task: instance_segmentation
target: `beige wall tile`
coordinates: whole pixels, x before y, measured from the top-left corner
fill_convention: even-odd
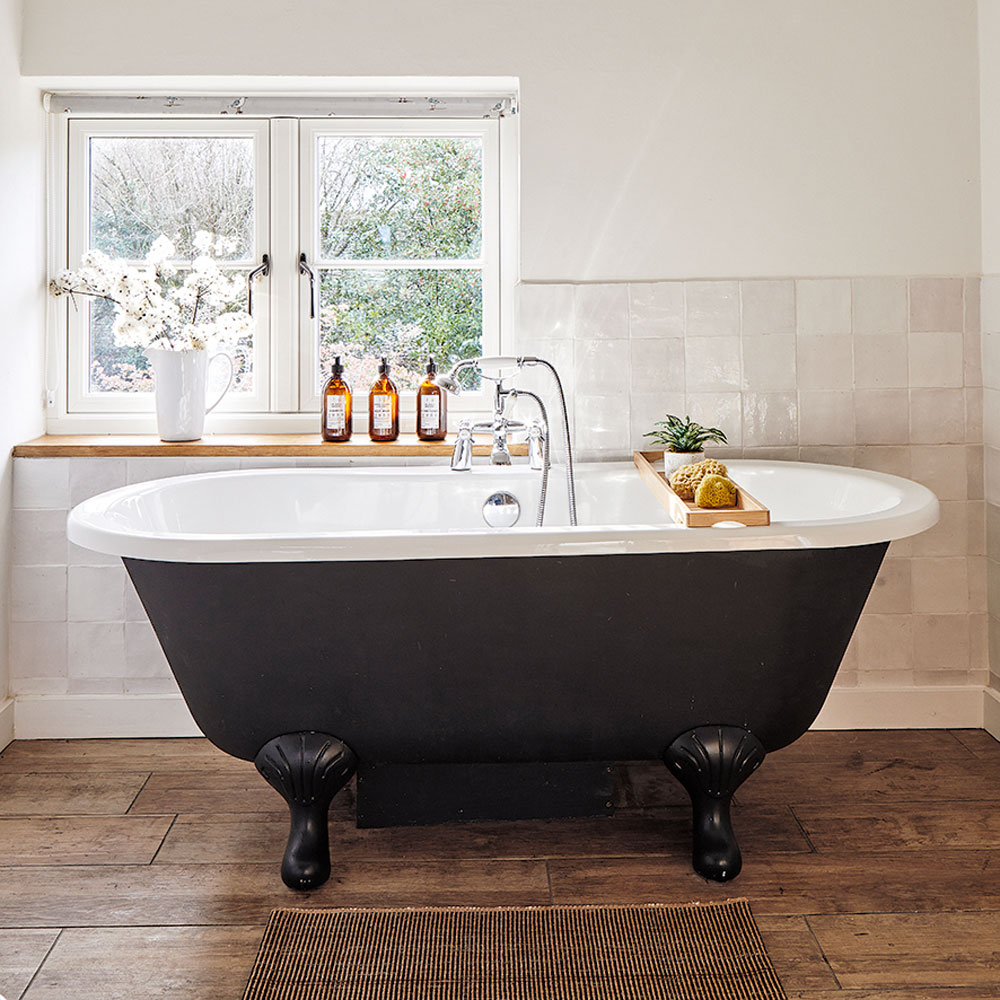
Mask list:
[[[805,279],[796,281],[797,332],[801,335],[846,335],[851,333],[851,283],[849,279]]]
[[[964,305],[965,309],[965,322],[964,329],[967,334],[979,334],[982,328],[981,319],[981,282],[978,276],[965,277]]]
[[[790,335],[795,333],[795,285],[793,280],[753,280],[740,282],[742,305],[742,332],[744,336]]]
[[[741,342],[739,337],[693,337],[689,335],[685,341],[685,371],[687,392],[713,392],[738,391],[741,386]]]
[[[986,555],[986,540],[985,501],[968,501],[966,506],[967,530],[966,554],[971,555]]]
[[[798,442],[797,394],[793,392],[775,393],[760,393],[746,392],[742,394],[743,402],[743,443],[745,447],[776,446],[789,446]]]
[[[685,388],[685,344],[682,338],[663,338],[659,339],[637,339],[632,341],[630,362],[631,374],[631,391],[643,393],[656,392],[683,392]]]
[[[984,556],[969,556],[966,560],[968,566],[969,592],[969,606],[968,610],[972,613],[985,613],[988,609],[988,570],[987,561]]]
[[[636,283],[628,285],[629,299],[630,334],[635,339],[644,338],[683,337],[685,330],[684,286],[682,282],[656,282],[652,283]]]
[[[940,445],[936,446],[913,446],[911,452],[911,477],[934,491],[940,500],[967,500],[967,448],[961,445]]]
[[[966,613],[969,609],[969,583],[968,560],[962,557],[913,558],[912,566],[913,608],[916,613],[941,614]]]
[[[980,328],[982,333],[1000,333],[1000,275],[981,276],[980,283]]]
[[[969,517],[968,506],[964,501],[943,501],[940,505],[940,519],[936,525],[911,539],[912,552],[913,556],[968,556]]]
[[[856,449],[852,446],[839,446],[812,445],[799,447],[799,457],[801,461],[847,467],[854,467],[856,463]]]
[[[914,387],[959,387],[964,385],[964,338],[962,333],[911,333],[909,337],[909,384]]]
[[[628,340],[593,339],[589,340],[576,340],[574,346],[574,366],[575,374],[573,394],[616,395],[626,401],[630,382],[630,359],[631,345]]]
[[[852,387],[854,375],[853,364],[853,339],[849,336],[817,334],[798,338],[797,347],[797,358],[798,388],[803,389],[848,389]]]
[[[900,334],[894,335],[876,335],[855,337],[853,344],[855,385],[859,388],[906,388],[909,384],[908,349],[907,336]]]
[[[888,614],[909,614],[912,610],[912,589],[910,559],[886,558],[883,563],[865,607],[866,612]]]
[[[914,654],[914,671],[942,673],[952,676],[958,671],[963,679],[969,667],[969,629],[968,616],[962,614],[950,615],[924,615],[918,614],[913,616]]]
[[[962,332],[964,327],[964,282],[962,278],[922,278],[910,278],[909,286],[910,306],[910,332]]]
[[[627,284],[584,284],[575,286],[574,301],[574,323],[575,337],[582,339],[601,339],[620,340],[629,338],[629,290]]]
[[[867,613],[860,619],[856,632],[859,676],[863,685],[867,676],[874,679],[888,671],[901,672],[904,676],[912,676],[913,656],[912,615],[873,614]]]
[[[908,408],[908,391],[904,389],[861,389],[854,392],[855,429],[856,441],[860,444],[904,444],[910,440],[910,432]]]
[[[857,447],[856,463],[857,467],[909,478],[911,474],[911,450],[909,446],[893,446],[867,445]]]
[[[739,281],[689,281],[684,283],[686,303],[686,336],[691,337],[732,337],[740,335],[740,294]]]
[[[802,445],[854,445],[853,392],[843,391],[803,391],[799,393],[799,440]]]
[[[939,389],[923,388],[910,390],[910,439],[915,444],[965,443],[965,395],[962,389],[945,388]]]
[[[907,332],[907,287],[905,278],[856,278],[852,280],[853,304],[853,329],[856,334],[866,335],[901,334]]]
[[[966,442],[970,444],[978,444],[983,442],[983,391],[979,388],[965,388],[966,425]]]
[[[742,342],[742,366],[743,388],[754,392],[769,392],[794,390],[798,387],[796,369],[796,339],[794,335],[777,333],[764,337],[743,337]]]
[[[963,335],[964,353],[964,375],[966,386],[982,387],[982,336],[978,333],[967,333]]]
[[[738,449],[742,447],[742,420],[741,395],[736,392],[725,392],[715,393],[687,393],[687,411],[693,420],[707,426],[718,427],[724,431],[731,448]],[[713,453],[717,450],[713,447]]]
[[[970,614],[969,619],[969,626],[970,672],[988,672],[987,636],[987,623],[988,619],[986,614]],[[985,679],[977,681],[970,676],[970,683],[985,683]]]
[[[982,500],[985,496],[984,467],[984,450],[982,445],[966,445],[967,456],[968,488],[968,496],[970,500]]]

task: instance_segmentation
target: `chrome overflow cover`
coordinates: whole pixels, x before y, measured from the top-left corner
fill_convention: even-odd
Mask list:
[[[483,506],[483,517],[488,526],[496,528],[502,528],[514,526],[520,517],[520,503],[514,495],[505,491],[496,491],[488,497]]]

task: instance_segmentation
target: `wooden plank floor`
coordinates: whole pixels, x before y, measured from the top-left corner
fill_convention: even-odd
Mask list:
[[[1000,1000],[1000,744],[981,731],[815,732],[768,758],[737,796],[735,822],[744,852],[744,873],[734,884],[708,884],[689,869],[689,816],[685,795],[660,764],[635,763],[622,768],[613,818],[368,830],[353,827],[351,788],[342,793],[331,812],[333,878],[316,893],[294,894],[280,883],[278,867],[287,827],[285,805],[248,764],[225,757],[202,739],[15,742],[0,757],[0,994],[7,1000],[240,1000],[270,909],[280,905],[325,906],[684,902],[748,896],[782,983],[791,998],[812,1000]]]

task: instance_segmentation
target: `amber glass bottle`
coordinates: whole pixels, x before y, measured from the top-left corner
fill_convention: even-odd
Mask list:
[[[369,396],[369,436],[373,442],[389,442],[397,439],[399,432],[399,400],[397,386],[389,379],[389,367],[386,358],[381,358],[378,377],[371,388]]]
[[[437,370],[433,358],[429,358],[426,369],[426,377],[418,389],[416,413],[418,439],[428,441],[439,441],[445,438],[447,430],[447,398],[446,391],[435,383],[434,376]]]
[[[345,442],[350,440],[352,429],[352,393],[350,387],[342,377],[344,370],[338,355],[334,362],[331,376],[326,382],[322,395],[322,439],[328,442]]]

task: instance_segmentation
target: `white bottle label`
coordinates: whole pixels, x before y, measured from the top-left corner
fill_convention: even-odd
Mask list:
[[[420,397],[420,430],[425,431],[438,431],[440,423],[440,396],[428,393]]]
[[[383,432],[390,431],[392,427],[392,420],[391,397],[387,395],[377,395],[372,397],[372,408],[373,424],[374,430]]]
[[[346,400],[344,396],[333,395],[326,398],[326,426],[328,431],[336,433],[342,433],[346,428]]]

